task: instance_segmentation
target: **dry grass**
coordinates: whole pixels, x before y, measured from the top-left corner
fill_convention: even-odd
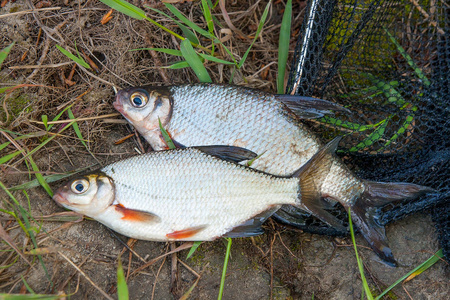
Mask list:
[[[189,69],[173,70],[160,68],[180,59],[161,53],[129,50],[146,47],[179,49],[180,41],[147,22],[135,20],[113,10],[111,19],[103,25],[101,21],[110,8],[97,1],[66,2],[66,1],[40,2],[31,5],[27,2],[7,3],[0,12],[1,32],[0,49],[16,40],[15,45],[3,64],[0,74],[1,87],[22,85],[3,94],[0,112],[0,126],[5,132],[0,137],[0,145],[10,140],[14,142],[0,150],[0,158],[23,148],[23,155],[18,155],[1,166],[1,180],[8,188],[32,180],[37,172],[31,169],[29,159],[33,158],[42,176],[56,175],[88,166],[96,167],[135,153],[134,147],[144,152],[148,147],[137,136],[116,147],[113,143],[130,133],[129,127],[123,125],[122,118],[117,116],[111,104],[114,96],[112,86],[123,87],[147,84],[177,84],[197,81],[195,74]],[[85,260],[102,265],[104,260],[90,251],[74,242],[63,239],[68,232],[78,227],[76,216],[69,219],[58,216],[60,222],[40,220],[42,216],[59,211],[50,198],[39,189],[32,189],[27,196],[18,190],[12,194],[28,213],[30,224],[25,228],[35,234],[36,246],[11,216],[1,218],[5,234],[13,244],[2,244],[0,256],[0,290],[4,292],[27,293],[27,280],[33,283],[36,292],[56,293],[64,291],[69,294],[78,288],[76,273],[106,296],[110,287],[97,283],[99,274],[91,275]],[[278,34],[284,4],[279,2],[271,7],[265,27],[242,68],[234,74],[233,83],[275,91]],[[253,2],[227,4],[230,23],[239,28],[241,34],[234,34],[228,29],[219,7],[212,13],[225,27],[215,33],[237,57],[242,57],[251,42],[266,3]],[[205,28],[200,2],[175,4],[189,19]],[[233,72],[232,68],[209,62],[205,65],[214,82],[229,82]],[[56,44],[74,53],[78,50],[84,59],[98,67],[87,70],[77,66],[57,49]],[[50,120],[69,107],[73,113],[87,148],[83,144],[72,127],[67,127],[70,121],[66,110],[55,123]],[[148,16],[174,31],[181,33],[172,21],[148,9]],[[3,209],[16,209],[15,214],[22,220],[20,211],[2,191]],[[165,9],[160,3],[150,1],[133,4]],[[128,274],[132,275],[145,268],[132,265],[130,260]],[[108,258],[108,265],[115,269],[115,259]],[[25,156],[36,147],[41,147],[31,157]],[[303,4],[297,3],[293,5],[299,13]],[[226,57],[225,51],[219,47],[215,50]],[[36,275],[43,278],[38,285],[35,280]],[[293,35],[291,47],[297,39]],[[44,258],[40,263],[37,254]],[[151,264],[156,260],[146,259]],[[298,14],[296,25],[300,25]],[[200,40],[207,46],[208,41]],[[51,141],[42,146],[52,136]],[[81,234],[90,234],[83,230]],[[84,292],[90,289],[84,286]],[[18,252],[25,258],[20,258]]]

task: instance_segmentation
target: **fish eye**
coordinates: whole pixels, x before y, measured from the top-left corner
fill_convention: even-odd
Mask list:
[[[141,92],[136,92],[132,94],[130,98],[131,99],[131,103],[134,107],[139,108],[140,108],[146,105],[148,100],[148,97],[144,94]]]
[[[72,183],[71,188],[72,192],[79,194],[83,193],[87,191],[89,187],[89,182],[85,179],[79,179],[81,180],[77,180]]]

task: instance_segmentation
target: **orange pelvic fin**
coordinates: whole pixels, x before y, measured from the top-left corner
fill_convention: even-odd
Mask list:
[[[123,214],[122,220],[132,221],[143,222],[160,222],[160,218],[156,215],[151,213],[137,210],[129,209],[122,205],[123,204],[118,204],[116,205],[115,206],[115,210]]]
[[[198,226],[181,230],[166,234],[166,237],[170,239],[179,240],[181,240],[193,237],[193,236],[207,227],[206,225],[201,225],[203,226]]]

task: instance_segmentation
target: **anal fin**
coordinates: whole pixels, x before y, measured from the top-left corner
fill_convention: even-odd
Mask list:
[[[168,239],[175,240],[182,240],[186,239],[191,238],[198,233],[207,227],[206,225],[199,225],[201,226],[190,227],[192,228],[187,228],[182,230],[174,231],[170,233],[166,234],[166,236]]]
[[[250,219],[239,225],[235,227],[230,231],[226,233],[223,237],[235,238],[240,237],[247,237],[259,235],[265,232],[263,230],[261,227],[264,222],[274,213],[281,207],[277,205],[263,212],[258,214]]]
[[[116,204],[118,205],[114,205],[116,211],[120,212],[123,216],[121,219],[123,220],[141,222],[161,222],[160,218],[156,215],[149,212],[140,211],[140,210],[129,209],[124,206],[121,204]]]

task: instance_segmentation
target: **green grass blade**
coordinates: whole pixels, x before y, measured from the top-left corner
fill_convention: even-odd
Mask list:
[[[189,65],[197,76],[201,83],[202,82],[212,82],[212,81],[207,71],[202,62],[189,41],[186,40],[181,42],[180,47],[183,56]]]
[[[57,136],[58,135],[54,135],[44,141],[32,150],[25,155],[21,160],[23,160],[27,158],[32,155],[43,147]],[[61,133],[67,129],[67,128],[71,126],[74,121],[73,121],[69,123],[58,132]]]
[[[385,144],[379,151],[383,150],[387,147],[401,135],[405,133],[408,128],[413,121],[414,119],[415,114],[410,114],[412,115],[408,115],[402,125],[397,131]]]
[[[21,275],[22,282],[23,282],[28,292],[32,294],[36,294],[33,290],[28,284],[23,276]]]
[[[355,236],[353,227],[352,222],[351,214],[351,210],[349,208],[348,212],[349,220],[349,224],[352,241],[354,247],[355,253],[357,260],[358,266],[364,289],[367,299],[372,300],[374,299],[369,287],[366,279],[364,273],[364,267],[361,259],[359,256],[356,244]]]
[[[29,229],[32,229],[29,220],[27,216],[27,212],[24,210],[22,206],[18,207],[23,219],[30,237],[34,246],[35,249],[38,248],[38,245],[33,232]],[[50,286],[53,287],[53,283],[46,267],[43,260],[41,255],[37,255],[39,261],[49,282],[50,282]]]
[[[440,249],[432,256],[420,265],[409,272],[399,279],[393,284],[390,286],[378,296],[374,299],[379,300],[385,295],[392,289],[399,284],[404,280],[407,281],[413,278],[410,277],[412,276],[416,276],[420,274],[426,270],[437,262],[443,258],[443,253],[442,249]]]
[[[90,69],[91,68],[89,64],[82,59],[81,57],[77,57],[65,49],[58,45],[55,46],[65,55],[69,58],[71,59],[78,64],[88,69]]]
[[[44,178],[31,156],[29,156],[28,159],[31,165],[34,172],[36,172],[35,175],[37,180],[42,187],[43,187],[50,197],[53,197],[53,191],[45,180]]]
[[[120,257],[119,257],[118,261],[117,276],[117,289],[118,299],[121,300],[128,300],[129,298],[129,294],[127,285]]]
[[[6,142],[0,145],[0,152],[2,150],[10,144],[10,142]]]
[[[47,132],[48,130],[48,123],[47,125],[48,121],[48,116],[46,115],[42,115],[41,117],[43,124],[44,122],[44,126],[46,129]]]
[[[158,119],[159,123],[159,127],[163,137],[166,143],[170,150],[171,149],[176,149],[176,147],[167,131],[165,129],[162,125],[162,124],[159,118]]]
[[[286,4],[285,10],[284,12],[280,30],[279,44],[278,57],[278,66],[277,87],[277,91],[280,95],[284,93],[284,82],[286,66],[288,57],[290,37],[291,22],[292,16],[292,0],[288,0]]]
[[[171,49],[161,48],[139,48],[137,49],[132,49],[128,51],[132,51],[144,50],[151,51],[155,51],[159,52],[164,53],[175,56],[182,56],[182,54],[180,50]]]
[[[144,6],[168,18],[177,24],[178,27],[182,30],[184,35],[195,45],[197,45],[199,44],[199,40],[198,39],[192,31],[178,21],[173,18],[165,13],[155,8],[153,8],[149,6]],[[166,31],[170,30],[160,25],[162,29],[165,29]],[[150,18],[146,18],[150,21],[156,22],[150,19]],[[181,39],[184,40],[184,38]]]
[[[380,126],[379,126],[361,142],[359,143],[355,146],[349,149],[349,152],[353,152],[361,150],[366,148],[370,146],[374,143],[382,138],[384,134],[386,128],[389,122],[389,119],[385,119],[381,124]]]
[[[326,116],[319,119],[317,120],[323,123],[334,125],[336,126],[354,131],[358,131],[362,132],[369,129],[377,127],[379,123],[375,124],[361,125],[357,123],[354,123],[346,121],[327,116]]]
[[[219,291],[218,300],[220,300],[222,299],[225,282],[227,268],[231,250],[232,240],[231,238],[226,238],[227,242],[228,241],[227,245],[225,258],[222,273],[220,287]]]
[[[18,155],[23,152],[23,150],[19,150],[19,151],[14,152],[10,154],[4,156],[0,158],[0,165],[5,163],[7,162]]]
[[[182,31],[184,36],[193,44],[196,45],[200,44],[200,43],[197,37],[192,31],[182,24],[178,22],[175,21],[175,22]]]
[[[139,20],[143,20],[146,16],[145,13],[146,12],[141,9],[135,6],[134,5],[122,0],[100,0],[101,2],[114,9],[131,17]]]
[[[205,59],[211,61],[218,63],[220,63],[230,65],[234,65],[234,63],[232,62],[226,61],[218,58],[211,55],[200,53],[199,54],[200,56]]]
[[[10,51],[15,44],[15,42],[12,42],[11,44],[0,51],[0,68],[2,64],[8,55]]]
[[[179,69],[188,68],[190,65],[185,61],[179,61],[181,62],[176,62],[172,64],[169,66],[164,67],[162,68],[173,69]]]
[[[37,294],[8,294],[0,293],[0,299],[5,300],[57,300],[64,299],[64,298],[69,295],[61,294],[63,295],[57,295]]]
[[[414,71],[419,79],[421,79],[425,86],[427,86],[427,87],[431,85],[431,83],[414,61],[407,53],[404,49],[398,42],[395,38],[395,37],[391,35],[389,31],[385,28],[383,28],[388,35],[390,39],[395,45],[397,49],[407,62]]]
[[[202,35],[210,39],[213,39],[215,43],[219,42],[217,38],[213,35],[212,35],[207,31],[201,28],[196,24],[187,18],[176,8],[171,4],[169,3],[164,3],[165,6],[170,10],[173,15],[177,17],[180,21],[187,25],[190,28]],[[158,10],[148,7],[149,8],[162,14],[170,18],[169,16],[162,12]],[[174,20],[173,18],[170,19]]]
[[[81,142],[86,148],[89,152],[87,145],[84,140],[78,125],[76,121],[75,121],[72,123],[72,127],[73,127],[75,132],[77,136],[80,140]],[[76,118],[74,116],[70,108],[67,110],[69,119],[75,120]]]
[[[6,187],[0,180],[0,186],[7,194],[14,203],[15,204],[10,204],[16,207],[20,207],[20,203],[17,200]],[[15,213],[11,214],[14,218],[15,218],[19,225],[26,234],[28,237],[29,235],[29,234],[25,226],[21,220],[17,216]],[[6,210],[5,212],[7,213]],[[5,199],[4,201],[6,201]]]
[[[203,14],[207,23],[208,30],[211,35],[213,35],[214,29],[214,24],[213,22],[210,8],[206,0],[202,0],[201,3],[202,1]]]
[[[366,74],[375,86],[382,92],[388,100],[388,102],[393,103],[399,106],[403,106],[406,104],[408,104],[397,90],[389,83],[387,83],[383,81],[368,73],[366,73]]]
[[[92,167],[92,164],[91,166],[85,167],[72,172],[70,172],[63,174],[55,174],[44,176],[44,180],[48,183],[54,182],[69,177],[73,175],[84,171]],[[10,191],[21,190],[25,190],[36,187],[40,185],[39,180],[35,179],[28,182],[9,188]]]
[[[254,38],[251,44],[240,61],[239,60],[238,68],[241,68],[245,61],[253,45],[259,36],[260,33],[263,27],[266,20],[271,2],[268,2],[268,4],[266,6],[260,21]]]
[[[3,93],[9,90],[10,89],[14,88],[16,86],[8,86],[10,87],[6,87],[0,88],[0,93]]]
[[[210,39],[215,43],[217,43],[223,46],[223,48],[231,58],[236,65],[237,65],[237,63],[232,52],[215,36],[207,31],[201,28],[197,25],[188,19],[178,10],[172,5],[168,3],[164,3],[167,8],[181,21],[189,27],[201,35]],[[146,6],[146,7],[159,13],[175,21],[175,20],[166,14],[156,9]]]
[[[190,249],[190,250],[186,258],[187,259],[191,257],[194,253],[198,247],[199,247],[202,242],[203,241],[195,241],[191,248]]]
[[[63,115],[62,114],[73,106],[73,104],[70,105],[64,109],[54,117],[52,121],[56,121],[60,119],[59,118]],[[55,124],[50,124],[49,126],[48,124],[48,128],[47,131],[49,131],[54,125]]]

